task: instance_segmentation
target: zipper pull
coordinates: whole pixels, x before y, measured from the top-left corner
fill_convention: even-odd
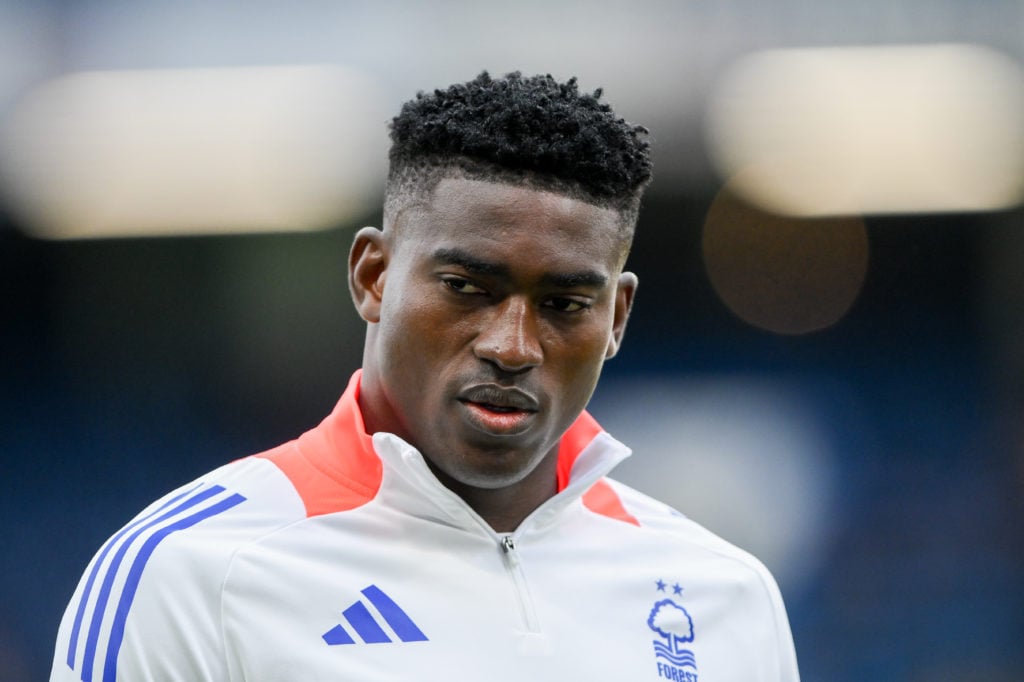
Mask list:
[[[519,563],[519,558],[516,549],[514,541],[511,535],[507,535],[502,538],[500,544],[502,551],[511,566],[518,567]]]

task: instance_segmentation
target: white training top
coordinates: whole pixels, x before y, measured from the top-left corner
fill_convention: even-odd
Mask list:
[[[603,476],[630,452],[584,413],[563,437],[559,453],[558,493],[536,510],[512,534],[499,534],[432,475],[418,450],[392,434],[366,435],[357,401],[360,375],[357,371],[333,413],[315,429],[271,451],[231,463],[157,501],[112,537],[91,562],[62,618],[50,681],[289,681],[560,681],[791,682],[799,679],[788,619],[777,587],[767,570],[755,559],[655,500]]]

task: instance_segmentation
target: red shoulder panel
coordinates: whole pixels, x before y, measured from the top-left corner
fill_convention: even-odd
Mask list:
[[[583,495],[582,500],[585,507],[598,514],[622,521],[640,527],[639,521],[625,509],[618,495],[607,481],[602,479],[597,482]]]
[[[319,425],[296,440],[256,456],[272,461],[288,478],[305,504],[308,517],[350,510],[366,504],[376,496],[382,481],[382,463],[373,448],[371,437],[366,432],[358,404],[359,382],[362,373],[357,371],[353,376],[333,412]]]

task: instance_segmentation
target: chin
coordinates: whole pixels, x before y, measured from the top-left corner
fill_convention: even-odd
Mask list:
[[[512,473],[504,473],[495,475],[489,474],[482,474],[476,473],[460,477],[460,482],[465,486],[486,490],[498,490],[512,486],[522,481],[527,476],[529,472],[523,471]]]
[[[536,465],[530,466],[514,465],[510,462],[494,461],[491,466],[464,466],[442,469],[435,465],[430,466],[442,482],[449,483],[454,483],[460,486],[486,490],[495,490],[505,488],[519,483],[531,473]]]

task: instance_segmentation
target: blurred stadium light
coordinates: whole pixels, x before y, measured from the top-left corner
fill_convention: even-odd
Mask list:
[[[808,216],[847,214],[992,210],[1012,206],[1024,199],[1024,74],[1015,61],[991,49],[969,44],[767,50],[746,55],[727,71],[708,103],[707,128],[709,152],[734,191],[767,210],[782,214]]]
[[[785,216],[764,212],[741,200],[727,187],[718,194],[708,210],[702,237],[702,255],[709,280],[717,295],[735,315],[754,326],[782,334],[802,334],[826,329],[841,320],[858,297],[868,271],[869,259],[868,235],[863,220],[855,216],[809,218]]]
[[[387,141],[384,109],[373,82],[355,71],[336,66],[279,66],[275,67],[79,72],[46,82],[19,101],[0,132],[0,178],[9,201],[26,231],[50,239],[305,230],[334,227],[375,208],[385,170]]]
[[[654,495],[720,535],[755,554],[771,569],[785,589],[798,589],[819,567],[828,551],[828,528],[836,522],[835,489],[838,477],[835,461],[820,416],[803,396],[780,381],[750,376],[683,381],[640,378],[616,381],[613,388],[600,391],[592,408],[602,424],[637,453],[615,469],[617,479]]]
[[[55,49],[54,28],[56,13],[44,2],[32,3],[0,0],[0,117],[7,110],[23,91],[44,79],[57,67],[58,59]]]

